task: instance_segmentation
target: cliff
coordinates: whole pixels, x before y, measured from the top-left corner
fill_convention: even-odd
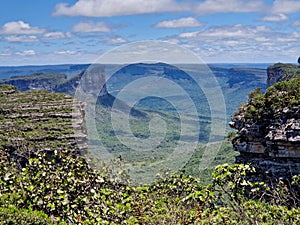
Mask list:
[[[280,81],[285,81],[289,80],[294,77],[300,76],[300,67],[296,66],[297,65],[289,64],[277,63],[267,68],[267,72],[268,76],[267,81],[267,87],[269,87]]]
[[[300,86],[299,69],[295,66],[279,64],[273,66],[268,68],[268,84],[270,85],[276,81],[280,81],[267,89],[265,94],[262,94],[258,88],[248,95],[249,99],[248,103],[242,105],[236,113],[232,116],[231,127],[237,130],[237,137],[233,139],[233,145],[235,150],[241,154],[236,159],[236,163],[252,163],[264,176],[267,175],[274,177],[290,177],[291,175],[300,173]]]
[[[28,75],[22,76],[13,76],[9,78],[5,79],[0,79],[0,84],[7,84],[15,86],[19,91],[38,90],[45,90],[53,92],[58,92],[68,94],[73,96],[80,81],[81,82],[85,82],[84,87],[88,90],[84,90],[89,92],[93,91],[95,95],[103,96],[107,94],[106,84],[106,80],[104,72],[104,68],[101,66],[92,66],[85,70],[69,79],[68,80],[67,75],[58,73],[51,72],[47,73],[36,73]],[[84,66],[79,65],[78,69]],[[84,75],[85,79],[81,79]]]
[[[67,78],[68,77],[64,74],[54,73],[50,72],[52,73],[36,73],[25,76],[12,76],[11,78],[5,79],[0,80],[0,84],[9,84],[15,86],[16,86],[19,91],[36,90],[43,90],[54,91],[57,85],[61,83],[66,82]]]
[[[27,159],[39,152],[47,152],[47,154],[53,154],[54,151],[70,151],[74,154],[81,154],[87,152],[87,140],[86,131],[84,123],[84,119],[83,103],[75,100],[70,96],[63,94],[39,90],[34,90],[23,92],[17,91],[16,87],[9,85],[2,85],[0,88],[0,151],[1,155],[8,153],[10,157],[17,159],[21,164],[26,163]]]

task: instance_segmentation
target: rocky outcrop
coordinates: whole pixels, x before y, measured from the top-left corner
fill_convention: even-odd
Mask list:
[[[24,92],[18,92],[15,86],[3,85],[0,88],[0,152],[4,152],[9,153],[10,157],[16,158],[22,162],[39,152],[46,152],[51,155],[55,151],[70,151],[76,154],[84,154],[87,150],[87,140],[86,129],[84,123],[84,105],[70,96],[58,93],[52,93],[47,91],[35,90]]]
[[[53,92],[58,92],[68,94],[73,96],[80,82],[85,82],[81,86],[85,88],[84,92],[88,92],[99,96],[103,96],[108,94],[106,86],[106,80],[104,67],[96,65],[95,66],[91,66],[87,69],[83,71],[79,74],[69,79],[68,80],[66,74],[52,73],[36,73],[28,75],[22,76],[14,76],[10,78],[0,80],[0,84],[7,84],[11,85],[16,86],[19,91],[38,90],[45,90]],[[79,65],[78,68],[82,68]]]
[[[285,82],[277,83],[267,90],[265,94],[257,93],[250,98],[248,103],[241,106],[232,118],[232,120],[229,125],[233,128],[237,130],[237,137],[233,139],[233,148],[241,154],[235,158],[237,163],[251,163],[260,171],[263,176],[267,175],[273,177],[289,177],[295,174],[300,174],[300,82],[299,78],[294,78],[298,76],[298,70],[294,68],[292,74],[286,74],[290,65],[285,68],[281,64],[279,70],[276,65],[268,69],[268,79],[269,85],[278,80],[290,80]]]
[[[0,84],[9,84],[15,86],[16,86],[19,91],[36,90],[41,90],[54,91],[57,85],[67,80],[67,76],[63,74],[55,73],[36,73],[25,76],[12,76],[11,78],[5,79],[0,80]]]
[[[293,77],[300,76],[300,67],[296,66],[297,65],[289,64],[277,63],[273,65],[269,67],[268,66],[267,73],[268,76],[267,81],[267,87],[269,87],[273,85],[278,82],[283,81],[289,80]]]
[[[266,173],[274,175],[277,177],[285,177],[289,175],[300,173],[300,107],[292,109],[285,108],[280,118],[276,119],[259,121],[252,124],[250,124],[243,122],[243,114],[233,116],[229,126],[238,130],[238,137],[234,139],[233,143],[234,149],[241,154],[235,158],[237,163],[251,163],[258,168]]]

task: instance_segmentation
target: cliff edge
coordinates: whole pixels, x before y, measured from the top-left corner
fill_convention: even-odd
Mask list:
[[[300,67],[293,64],[289,64],[277,63],[273,65],[268,67],[267,70],[267,87],[269,87],[273,85],[278,82],[282,81],[286,81],[291,79],[294,77],[299,77],[300,75]]]
[[[40,152],[44,152],[48,154],[52,154],[56,151],[71,151],[73,155],[86,153],[87,149],[87,140],[86,129],[84,123],[84,106],[81,102],[74,100],[74,98],[68,95],[59,93],[54,93],[42,90],[35,90],[23,92],[19,92],[16,87],[9,85],[0,85],[0,155],[7,154],[11,158],[15,158],[22,166],[30,158]]]
[[[299,73],[300,69],[297,66],[280,64],[276,64],[268,69],[268,85],[272,85],[267,89],[265,94],[261,93],[261,89],[256,89],[248,95],[249,99],[248,103],[241,105],[238,111],[232,116],[231,127],[237,130],[237,136],[232,140],[234,149],[241,154],[235,158],[237,163],[252,163],[257,169],[261,171],[263,175],[275,177],[289,177],[300,172],[300,80]]]

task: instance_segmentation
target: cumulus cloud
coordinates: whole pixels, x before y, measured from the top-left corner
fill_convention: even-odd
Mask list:
[[[194,9],[193,10],[198,13],[200,14],[204,14],[225,13],[229,13],[248,12],[258,12],[262,11],[265,7],[264,1],[262,0],[254,0],[250,1],[246,0],[205,0],[205,1],[198,3]]]
[[[187,18],[183,18],[172,20],[166,20],[158,23],[153,27],[160,28],[176,28],[193,27],[198,27],[203,25],[203,24],[199,22],[199,21],[192,17],[185,17]]]
[[[33,50],[24,50],[26,51],[16,52],[16,55],[23,56],[31,56],[36,55],[36,52]]]
[[[31,27],[29,24],[22,21],[11,21],[13,22],[8,22],[3,25],[0,29],[0,34],[14,35],[21,34],[28,34],[26,35],[35,34],[40,34],[45,32],[47,30],[37,27]]]
[[[176,0],[125,0],[79,0],[73,5],[69,5],[65,3],[61,3],[57,5],[53,14],[55,16],[59,16],[63,15],[70,16],[76,16],[99,17],[106,17],[124,15],[142,14],[151,13],[164,12],[181,11],[187,8],[186,3],[177,3]]]
[[[58,39],[71,38],[72,36],[73,35],[69,32],[65,33],[59,31],[55,31],[53,32],[49,32],[44,34],[43,37],[45,39]]]
[[[4,38],[5,41],[10,42],[35,42],[39,41],[38,37],[34,35],[11,35],[13,36],[8,36]]]
[[[73,31],[76,32],[84,33],[95,32],[110,32],[111,30],[111,28],[104,22],[80,22],[73,27]]]
[[[178,11],[183,12],[187,11],[202,14],[226,13],[233,12],[233,13],[240,12],[259,12],[264,11],[265,7],[266,7],[263,0],[254,0],[250,1],[246,0],[205,0],[199,3],[196,3],[192,1],[161,0],[160,0],[96,0],[78,0],[73,6],[66,3],[61,3],[56,5],[53,15],[58,16],[64,15],[69,16],[105,17],[125,15],[144,14],[149,13],[170,12],[174,12]]]
[[[285,14],[281,13],[280,13],[276,15],[269,15],[264,17],[263,20],[263,21],[270,22],[283,22],[288,20],[288,18]]]
[[[272,12],[275,13],[282,13],[286,14],[298,12],[300,11],[300,1],[296,0],[275,0],[273,5]]]

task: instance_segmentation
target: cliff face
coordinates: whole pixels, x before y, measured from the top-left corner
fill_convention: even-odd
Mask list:
[[[230,126],[238,131],[238,135],[233,141],[233,145],[235,150],[241,153],[236,159],[236,163],[251,163],[256,167],[264,174],[270,174],[276,177],[288,177],[294,174],[300,174],[300,80],[298,76],[298,69],[292,68],[288,64],[286,69],[283,64],[279,67],[275,66],[268,69],[268,84],[270,85],[274,82],[281,80],[281,81],[268,88],[264,95],[257,90],[249,95],[249,102],[241,106],[232,118]],[[287,71],[294,71],[290,74],[285,72]]]
[[[68,80],[66,74],[52,73],[36,73],[25,76],[14,76],[10,78],[0,80],[0,84],[7,84],[11,85],[16,86],[19,91],[38,90],[45,90],[53,92],[58,92],[65,93],[73,96],[80,81],[81,82],[85,82],[83,86],[87,89],[86,92],[92,92],[96,95],[101,96],[107,95],[106,83],[105,72],[103,66],[91,66],[90,68],[85,70],[79,74],[69,79]],[[84,77],[86,79],[81,79]]]
[[[297,65],[289,64],[277,63],[272,66],[268,67],[267,72],[268,76],[267,81],[267,87],[269,87],[280,81],[285,81],[289,80],[294,77],[299,76],[300,76],[300,67],[296,66]]]
[[[81,154],[87,152],[87,138],[84,123],[84,113],[83,109],[84,105],[80,102],[75,100],[70,96],[63,94],[53,93],[46,91],[36,91],[18,92],[15,86],[3,85],[0,88],[0,154],[7,153],[12,157],[18,159],[20,163],[24,163],[30,157],[41,151],[51,154],[55,151],[70,151],[76,154]]]
[[[19,91],[36,90],[43,90],[54,91],[56,86],[61,83],[66,81],[67,80],[67,76],[63,74],[53,73],[35,73],[30,75],[24,76],[14,76],[10,78],[6,79],[0,80],[0,84],[9,84],[15,86],[16,86]]]

